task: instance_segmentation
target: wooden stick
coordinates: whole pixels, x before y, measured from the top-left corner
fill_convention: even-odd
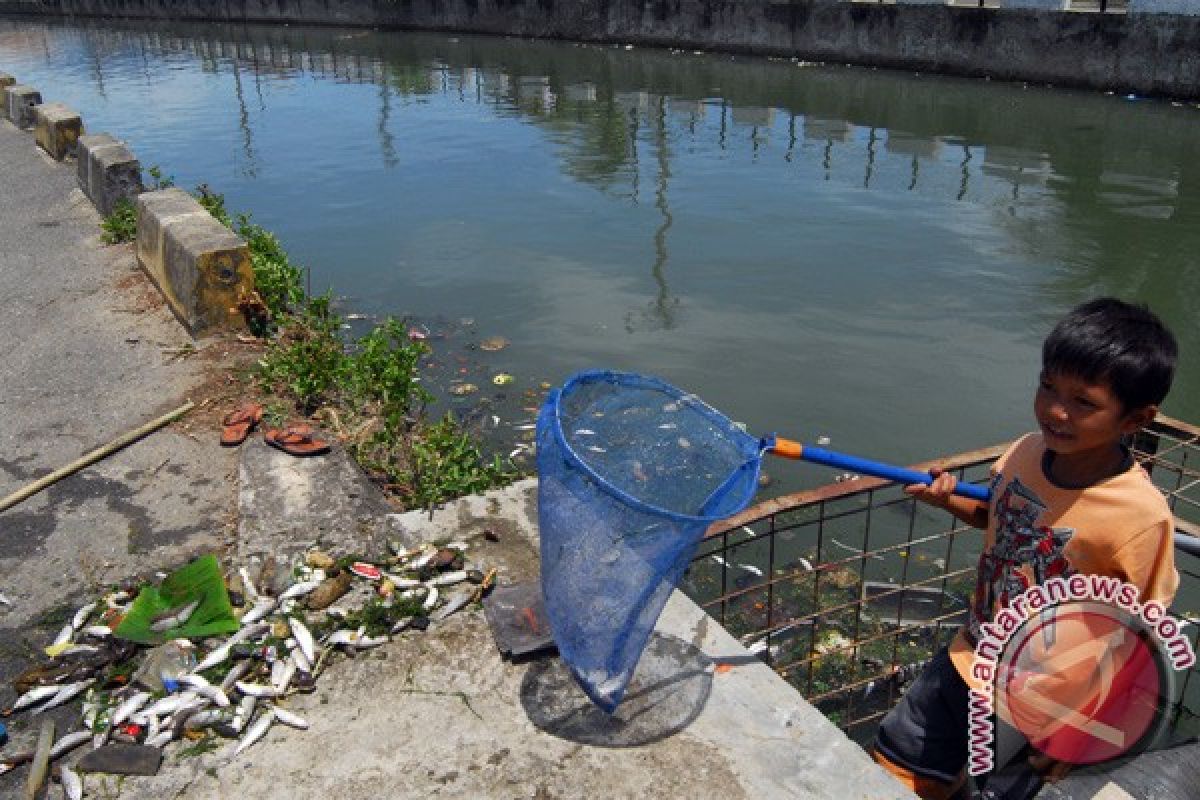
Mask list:
[[[168,424],[185,414],[195,406],[190,400],[182,406],[150,422],[87,454],[16,492],[0,500],[0,512],[5,511],[60,480],[104,458]]]

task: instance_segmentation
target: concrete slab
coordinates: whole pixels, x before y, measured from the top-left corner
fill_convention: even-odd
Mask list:
[[[8,73],[4,72],[0,72],[0,89],[13,85],[16,83],[15,77]]]
[[[4,496],[182,402],[205,375],[194,361],[173,359],[162,351],[190,344],[191,339],[161,303],[138,304],[137,286],[152,294],[128,246],[104,247],[99,240],[99,215],[75,185],[75,171],[38,155],[27,133],[0,122],[0,163],[5,164],[5,189],[0,196],[0,341],[11,343],[0,354],[0,496]],[[82,471],[0,515],[0,591],[13,601],[12,607],[0,606],[0,707],[14,699],[10,681],[57,632],[53,612],[112,582],[176,565],[202,552],[219,552],[226,546],[235,507],[236,454],[185,434],[176,426],[159,432]],[[24,746],[36,735],[40,717],[6,720],[12,739],[5,752]],[[22,770],[0,777],[0,797],[16,796],[25,777]],[[57,715],[60,732],[78,729],[78,712],[65,710]]]
[[[594,709],[554,659],[512,664],[500,658],[481,610],[465,610],[423,633],[407,632],[379,649],[334,662],[320,680],[316,694],[292,698],[287,705],[311,723],[308,732],[275,727],[265,739],[232,763],[224,752],[183,759],[174,745],[159,776],[124,780],[120,797],[259,798],[394,797],[530,798],[662,797],[783,798],[878,798],[911,797],[797,693],[679,592],[669,602],[657,629],[662,638],[650,658],[662,671],[674,664],[701,664],[699,670],[684,670],[651,689],[646,708],[658,708],[653,720],[635,718],[617,723]],[[434,511],[387,515],[389,534],[413,540],[465,539],[472,563],[498,567],[501,582],[514,583],[537,578],[536,483],[525,481],[507,489],[461,500]],[[260,444],[243,455],[242,512],[258,514],[258,549],[268,549],[273,528],[279,548],[303,547],[304,514],[291,521],[295,509],[317,510],[322,501],[335,501],[343,478],[320,479],[319,460],[273,463],[274,453]],[[298,477],[273,485],[263,474],[291,464]],[[278,494],[295,492],[296,502],[279,503]],[[716,660],[735,666],[716,674]],[[374,503],[358,497],[363,514]]]
[[[76,167],[78,187],[95,203],[91,187],[89,153],[96,148],[111,146],[118,144],[117,140],[107,133],[81,134],[77,143],[77,162]]]
[[[53,158],[60,161],[75,154],[77,141],[84,131],[81,114],[61,103],[44,103],[34,106],[33,110],[35,115],[34,134],[36,143]]]

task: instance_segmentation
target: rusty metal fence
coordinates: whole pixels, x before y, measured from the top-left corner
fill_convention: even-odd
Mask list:
[[[872,478],[844,475],[839,482],[764,502],[708,530],[681,588],[859,743],[870,741],[879,721],[936,650],[951,639],[967,613],[983,532],[965,526],[949,514],[911,500],[898,485]],[[1200,428],[1161,416],[1132,442],[1137,456],[1166,495],[1178,519],[1176,558],[1181,584],[1172,613],[1184,622],[1194,647],[1200,649],[1200,501]],[[1173,736],[1196,736],[1200,710],[1200,668],[1195,667],[1178,677]],[[939,465],[965,480],[985,481],[991,464],[1008,446],[1000,445],[921,464],[921,469]]]

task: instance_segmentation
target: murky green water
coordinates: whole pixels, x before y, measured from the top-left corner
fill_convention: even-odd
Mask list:
[[[1056,316],[1083,299],[1105,292],[1148,302],[1175,327],[1185,354],[1168,413],[1200,420],[1200,110],[1118,97],[788,62],[475,37],[325,29],[133,24],[63,24],[30,18],[0,20],[0,68],[81,111],[89,128],[125,137],[145,165],[159,165],[184,188],[205,182],[270,228],[312,272],[313,290],[332,287],[355,313],[410,315],[438,335],[440,377],[474,382],[483,390],[460,404],[492,399],[503,429],[528,419],[529,390],[582,368],[603,366],[654,373],[690,389],[757,431],[832,438],[832,446],[905,463],[1002,441],[1029,429],[1040,341]],[[781,487],[829,477],[775,464]],[[512,345],[494,354],[468,348],[490,334],[506,336]],[[498,390],[489,380],[496,371],[512,372],[517,382]]]

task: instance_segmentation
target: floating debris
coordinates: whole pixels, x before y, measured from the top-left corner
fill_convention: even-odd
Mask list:
[[[462,383],[451,386],[449,389],[450,394],[457,396],[464,396],[478,392],[478,388],[475,384],[469,383]]]
[[[497,373],[492,379],[493,384],[500,386],[507,385],[513,383],[515,379],[514,376],[508,373]]]
[[[502,336],[493,336],[484,339],[479,346],[481,350],[492,352],[500,351],[508,347],[510,343],[508,339]]]

